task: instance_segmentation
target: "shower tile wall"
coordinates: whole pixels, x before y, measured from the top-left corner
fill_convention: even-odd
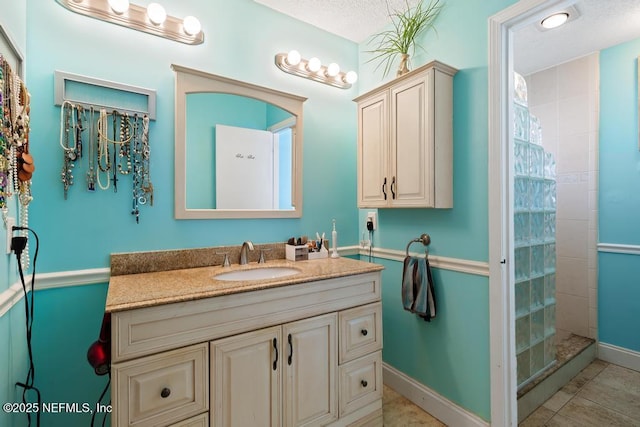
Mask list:
[[[555,156],[557,164],[557,229],[556,234],[557,256],[556,295],[557,300],[556,315],[557,338],[562,339],[571,333],[597,339],[597,186],[598,176],[599,56],[595,53],[590,55],[526,76],[530,112],[539,118],[544,134],[542,144],[546,150]]]
[[[555,287],[556,245],[555,241],[557,188],[555,179],[556,169],[554,155],[545,151],[541,144],[543,129],[538,119],[530,113],[527,104],[527,88],[523,78],[516,74],[516,93],[514,105],[514,216],[516,333],[517,383],[522,387],[555,361],[555,338],[556,308]]]

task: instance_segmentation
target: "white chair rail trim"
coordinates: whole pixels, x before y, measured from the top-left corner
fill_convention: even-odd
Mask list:
[[[35,291],[81,285],[88,285],[108,282],[110,275],[110,268],[98,268],[93,269],[37,274],[36,276]],[[17,304],[24,296],[22,284],[18,281],[4,291],[0,293],[0,318],[9,311],[13,305]],[[31,278],[31,274],[25,274],[25,282],[28,292],[32,290]]]
[[[42,290],[94,284],[108,282],[110,277],[110,268],[91,269],[38,274],[37,273],[35,291]],[[487,277],[489,277],[489,266],[487,262],[468,260],[431,255],[429,255],[431,267]],[[24,293],[21,283],[17,282],[0,294],[0,318],[24,297]],[[372,257],[402,262],[407,254],[400,250],[380,248],[374,248],[371,252]],[[358,246],[339,247],[339,252],[342,256],[353,255],[369,256],[369,250]],[[31,291],[31,275],[27,273],[25,277],[27,291]],[[409,252],[414,256],[420,256],[424,253],[416,252]]]

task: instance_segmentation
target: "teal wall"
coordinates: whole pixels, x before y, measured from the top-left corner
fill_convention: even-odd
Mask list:
[[[403,309],[401,294],[402,262],[374,259],[385,266],[382,278],[383,332],[384,345],[383,360],[441,395],[486,419],[490,416],[489,328],[489,312],[483,308],[489,306],[489,294],[486,278],[439,269],[432,269],[437,307],[437,316],[430,323]]]
[[[28,368],[27,357],[25,319],[24,306],[22,300],[6,313],[0,316],[0,402],[20,402],[22,397],[22,390],[14,386],[17,381],[25,382]],[[26,55],[27,40],[26,31],[27,24],[26,17],[27,10],[26,2],[15,2],[11,0],[0,0],[0,23],[16,45],[22,55]],[[5,251],[4,243],[7,231],[0,219],[0,283],[0,295],[18,280],[16,261],[14,255],[4,255]],[[20,415],[12,415],[0,410],[0,426],[12,426],[20,419]],[[8,202],[9,216],[17,217],[17,206],[14,198]]]
[[[640,194],[637,187],[640,182],[640,152],[638,148],[638,73],[637,57],[640,50],[640,38],[600,51],[600,134],[599,157],[599,242],[609,244],[640,245],[640,229],[637,225],[640,208]],[[640,289],[638,278],[640,274],[640,260],[638,255],[608,253],[600,252],[598,258],[598,321],[600,341],[640,352],[640,337],[637,332],[640,327],[640,320],[637,315],[640,310]]]

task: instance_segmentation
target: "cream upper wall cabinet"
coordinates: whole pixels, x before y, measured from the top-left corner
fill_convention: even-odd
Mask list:
[[[447,65],[434,61],[365,94],[355,99],[358,104],[358,207],[365,208],[405,207],[424,208],[453,208],[453,77],[457,71]]]

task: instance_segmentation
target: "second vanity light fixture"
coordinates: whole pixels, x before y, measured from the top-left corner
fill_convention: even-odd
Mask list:
[[[349,89],[357,80],[357,75],[355,71],[344,72],[340,71],[339,65],[335,63],[331,63],[326,66],[321,64],[320,60],[314,56],[308,60],[302,58],[298,51],[294,50],[287,53],[278,53],[275,57],[275,63],[282,71],[343,89]]]
[[[190,16],[181,19],[168,15],[163,7],[157,3],[150,3],[146,8],[129,2],[129,0],[57,0],[57,2],[67,9],[80,14],[123,26],[150,34],[187,44],[194,45],[203,43],[204,37],[200,23],[197,18]]]

